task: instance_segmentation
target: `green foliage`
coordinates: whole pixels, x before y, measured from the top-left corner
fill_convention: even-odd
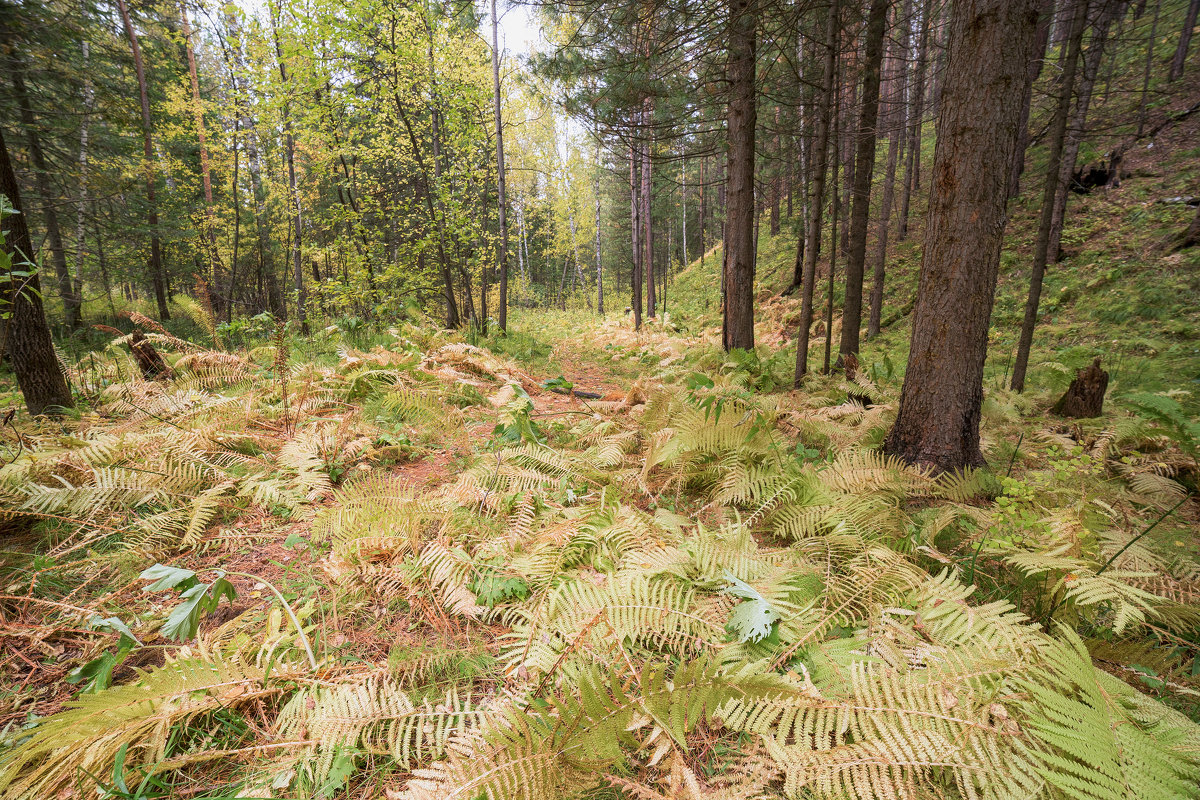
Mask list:
[[[226,597],[231,602],[236,598],[236,591],[232,584],[225,579],[223,571],[217,569],[217,577],[210,583],[199,583],[194,571],[157,564],[143,571],[139,578],[154,581],[145,587],[147,591],[164,591],[175,589],[180,591],[180,602],[169,614],[161,629],[164,636],[177,641],[186,641],[195,637],[199,627],[201,615],[215,611],[222,597]]]

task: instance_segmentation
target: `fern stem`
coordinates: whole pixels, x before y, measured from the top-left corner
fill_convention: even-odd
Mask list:
[[[290,606],[279,590],[273,584],[261,577],[247,573],[229,571],[228,575],[236,575],[259,581],[271,590],[282,606],[297,631],[298,636],[307,656],[313,673],[318,671],[318,665],[309,640],[301,624]]]
[[[1162,522],[1172,514],[1190,498],[1190,495],[1186,495],[1173,506],[1165,512],[1148,527],[1139,534],[1124,545],[1099,568],[1095,574],[1098,576],[1104,572],[1114,561],[1134,544],[1153,530]]]

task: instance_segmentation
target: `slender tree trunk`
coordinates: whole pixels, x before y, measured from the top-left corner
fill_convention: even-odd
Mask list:
[[[498,34],[498,21],[496,0],[492,0],[491,6],[492,16],[492,62],[496,140],[497,179],[498,199],[498,218],[501,242],[499,252],[499,297],[498,324],[502,332],[507,332],[508,280],[508,235],[506,183],[501,104]]]
[[[643,103],[642,123],[641,180],[642,204],[642,221],[643,273],[646,284],[647,316],[653,320],[657,314],[657,297],[654,264],[653,207],[653,162],[652,151],[654,142],[653,129],[654,104],[650,98],[646,98]]]
[[[86,207],[89,201],[88,175],[89,171],[89,124],[94,105],[94,89],[89,72],[90,50],[89,42],[84,38],[80,44],[84,72],[83,81],[83,108],[80,123],[80,142],[78,162],[79,172],[79,192],[76,211],[76,241],[74,267],[75,273],[74,278],[73,295],[82,305],[82,297],[84,266],[87,250],[87,242],[85,232]]]
[[[49,168],[41,144],[37,122],[30,103],[23,78],[15,57],[11,61],[13,67],[10,77],[27,137],[34,174],[35,183],[42,206],[42,216],[45,224],[46,238],[55,272],[59,293],[63,303],[67,322],[72,330],[78,330],[82,324],[80,308],[81,300],[73,291],[72,280],[66,261],[66,254],[49,176]]]
[[[1147,43],[1147,53],[1143,73],[1143,79],[1139,104],[1138,125],[1135,139],[1140,138],[1143,134],[1147,116],[1148,92],[1157,41],[1157,29],[1163,0],[1156,0],[1151,26],[1149,39]]]
[[[1016,153],[1010,170],[1009,197],[1016,197],[1020,192],[1020,179],[1025,169],[1025,153],[1028,147],[1030,136],[1028,126],[1031,109],[1033,86],[1041,74],[1045,61],[1046,48],[1051,24],[1054,16],[1055,0],[1041,0],[1039,11],[1039,23],[1036,30],[1031,60],[1027,66],[1026,81],[1018,125],[1018,143]]]
[[[803,378],[808,372],[808,349],[813,317],[814,286],[816,277],[816,264],[819,254],[827,174],[827,162],[831,144],[831,124],[834,105],[840,10],[838,0],[832,0],[826,20],[824,65],[823,69],[821,103],[818,113],[812,147],[812,166],[810,189],[809,214],[805,234],[807,240],[803,252],[804,263],[801,284],[801,315],[797,337],[797,350],[794,388],[799,389]]]
[[[224,296],[222,292],[225,279],[216,240],[215,213],[203,107],[201,98],[190,23],[185,3],[180,4],[181,28],[184,40],[191,90],[192,113],[196,127],[205,207],[204,239],[208,253],[210,279],[213,289],[209,296],[217,301],[212,311],[216,317],[222,316],[224,311],[221,307]]]
[[[642,251],[640,243],[640,229],[641,225],[639,204],[640,186],[638,175],[639,157],[637,147],[632,143],[637,141],[636,131],[631,137],[630,154],[630,177],[632,256],[631,280],[632,290],[631,305],[633,313],[635,330],[640,330],[642,322]]]
[[[781,164],[783,159],[781,134],[780,129],[780,107],[776,105],[773,113],[775,130],[773,141],[773,153],[775,157],[775,163],[771,165],[769,189],[770,225],[770,235],[774,237],[779,235],[780,229],[781,207]]]
[[[847,257],[845,298],[839,352],[839,362],[852,355],[857,355],[859,348],[862,311],[862,301],[870,207],[870,196],[876,150],[881,68],[884,36],[887,26],[889,0],[872,0],[867,25],[862,98],[859,123],[856,135],[855,171],[849,242]]]
[[[0,322],[5,326],[4,335],[0,340],[7,353],[30,415],[57,414],[74,406],[70,390],[59,364],[43,309],[36,267],[36,259],[23,210],[18,186],[2,131],[0,131],[0,195],[4,196],[13,213],[1,221],[6,232],[4,246],[11,259],[9,272],[0,276]],[[23,272],[28,274],[19,276],[13,272]]]
[[[255,123],[250,112],[250,92],[242,49],[237,9],[227,6],[226,23],[230,33],[234,72],[233,80],[238,110],[241,120],[240,126],[245,132],[244,144],[251,184],[260,267],[265,284],[269,309],[278,319],[287,320],[286,310],[273,261],[270,239],[270,220],[262,178],[262,159],[258,144]]]
[[[706,237],[708,209],[707,165],[708,161],[706,156],[701,158],[700,163],[699,234],[700,264],[703,269],[707,241]]]
[[[1067,62],[1064,66],[1062,91],[1051,127],[1051,147],[1029,291],[1010,387],[1017,392],[1023,392],[1046,266],[1057,261],[1065,215],[1065,207],[1069,185],[1081,141],[1095,78],[1099,69],[1108,28],[1119,9],[1124,10],[1126,0],[1101,0],[1100,14],[1085,62],[1072,125],[1068,125],[1071,95],[1079,62],[1088,5],[1087,0],[1076,0],[1077,6],[1072,19],[1071,39],[1068,44]]]
[[[162,263],[157,211],[155,161],[151,112],[146,75],[140,47],[131,20],[125,0],[117,0],[118,8],[132,52],[139,91],[143,139],[143,169],[146,183],[147,221],[151,236],[150,275],[160,318],[165,321],[170,319],[166,294],[166,281]]]
[[[754,227],[755,222],[754,177],[756,111],[756,65],[755,61],[757,26],[752,0],[730,0],[728,71],[730,98],[728,108],[728,206],[725,237],[726,273],[724,320],[726,349],[754,349],[754,288],[755,272]]]
[[[906,122],[903,115],[906,104],[902,103],[907,77],[907,52],[906,39],[897,44],[900,51],[895,61],[897,67],[893,74],[888,106],[893,124],[889,126],[889,144],[883,191],[876,230],[877,248],[874,265],[867,334],[867,340],[872,339],[880,333],[890,218],[894,197],[895,181],[901,145],[906,135]],[[911,25],[906,1],[902,17],[907,25]]]
[[[300,323],[302,333],[309,334],[309,325],[307,317],[307,301],[302,258],[302,218],[300,198],[298,194],[295,167],[295,145],[291,121],[289,100],[285,99],[283,106],[284,136],[288,174],[289,198],[292,214],[292,226],[293,282],[297,293],[296,308],[296,316]],[[276,25],[276,20],[272,18],[272,31],[280,76],[285,93],[289,90],[289,81],[281,43]]]
[[[1200,12],[1200,0],[1191,0],[1188,7],[1180,39],[1173,58],[1169,74],[1169,81],[1178,80],[1183,74],[1192,35],[1197,22],[1197,17]]]
[[[1016,149],[1022,92],[1037,22],[1039,0],[961,0],[955,4],[951,24],[948,61],[939,120],[922,265],[907,368],[897,418],[885,442],[884,452],[945,472],[985,464],[979,441],[979,423],[983,394],[982,379],[1005,220],[1008,172],[994,165],[1010,163]]]
[[[605,315],[601,243],[601,207],[600,188],[601,166],[601,141],[598,122],[594,134],[596,141],[596,151],[593,175],[594,184],[595,230],[594,252],[597,288],[597,313],[601,316]]]
[[[839,166],[845,173],[846,169],[842,162],[840,149],[837,145],[840,138],[841,113],[840,96],[835,99],[833,130],[834,151],[831,167],[831,178],[832,198],[828,280],[827,286],[825,327],[826,331],[822,372],[828,374],[831,369],[832,330],[836,265],[838,253],[838,228],[841,199],[837,190]]]
[[[932,10],[932,0],[924,0],[921,13],[920,32],[911,102],[909,113],[907,153],[900,208],[897,239],[902,242],[907,238],[909,215],[912,193],[919,185],[919,178],[923,121],[926,74]]]

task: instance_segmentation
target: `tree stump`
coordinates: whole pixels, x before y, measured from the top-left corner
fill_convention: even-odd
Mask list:
[[[173,373],[162,357],[147,339],[141,330],[135,330],[130,339],[129,344],[132,353],[146,380],[154,380],[170,377]]]
[[[1052,412],[1060,416],[1071,418],[1091,418],[1101,416],[1104,398],[1110,375],[1100,367],[1100,359],[1096,358],[1090,366],[1079,371],[1066,392],[1052,408]]]

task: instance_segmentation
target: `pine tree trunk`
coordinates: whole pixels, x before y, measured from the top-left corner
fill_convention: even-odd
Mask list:
[[[631,301],[635,330],[640,330],[642,322],[642,261],[643,255],[640,243],[640,182],[638,178],[639,152],[633,142],[637,141],[636,130],[631,137],[630,154],[629,158],[630,166],[631,230],[632,265],[631,274]]]
[[[1118,11],[1127,4],[1125,0],[1103,0],[1092,41],[1085,60],[1072,124],[1068,125],[1070,100],[1075,77],[1081,58],[1080,53],[1088,6],[1087,0],[1076,0],[1076,10],[1072,20],[1072,27],[1063,79],[1063,89],[1052,125],[1052,141],[1031,279],[1010,388],[1018,392],[1023,392],[1046,266],[1057,261],[1065,215],[1067,192],[1081,141],[1095,78],[1098,71],[1108,28]]]
[[[72,280],[66,261],[66,254],[49,177],[49,170],[38,133],[38,124],[33,112],[18,61],[14,57],[12,64],[11,80],[28,140],[36,187],[41,201],[47,242],[68,324],[73,331],[82,327],[80,307],[82,299],[73,291]]]
[[[290,103],[285,99],[283,110],[285,149],[288,172],[289,200],[292,214],[292,250],[293,284],[297,294],[296,307],[296,316],[299,321],[302,333],[309,334],[309,325],[307,317],[307,301],[302,258],[302,216],[295,169],[295,145],[291,122]],[[275,20],[272,18],[272,31],[280,76],[285,92],[289,91],[289,84],[286,66]]]
[[[876,229],[877,248],[875,258],[867,334],[867,340],[872,339],[880,333],[890,221],[894,195],[896,173],[901,147],[907,132],[904,116],[905,104],[896,100],[903,97],[907,76],[907,42],[899,42],[899,55],[894,60],[898,65],[893,76],[892,87],[889,96],[889,110],[896,111],[896,116],[889,115],[895,124],[889,125],[889,144],[883,191]],[[907,4],[902,16],[909,25]]]
[[[643,276],[646,284],[646,307],[648,319],[656,318],[658,303],[654,265],[653,208],[652,186],[653,168],[652,154],[653,140],[652,126],[653,102],[647,97],[643,103],[642,126],[643,137],[641,155],[642,160],[641,167],[642,217]]]
[[[859,124],[856,134],[855,172],[846,273],[845,298],[839,352],[839,361],[858,353],[860,341],[862,305],[871,187],[875,161],[883,42],[887,24],[889,0],[872,0],[867,25],[863,85]]]
[[[1147,47],[1147,53],[1143,71],[1143,78],[1139,103],[1138,126],[1134,140],[1142,138],[1146,121],[1149,96],[1148,92],[1157,41],[1157,29],[1163,0],[1156,0]],[[1139,6],[1139,17],[1142,8]]]
[[[166,294],[166,281],[162,263],[156,197],[156,181],[154,161],[153,131],[147,81],[140,46],[129,15],[126,0],[117,0],[118,8],[132,52],[139,91],[143,140],[143,169],[146,183],[147,221],[151,236],[150,275],[160,318],[165,321],[170,319]]]
[[[79,193],[76,210],[76,241],[74,265],[75,273],[74,277],[73,296],[82,303],[84,264],[87,251],[87,242],[85,232],[86,208],[89,201],[88,173],[89,169],[89,124],[94,105],[94,89],[89,72],[90,48],[87,40],[83,39],[80,44],[83,65],[85,73],[83,80],[83,108],[80,123],[80,141],[78,161],[79,177]],[[111,293],[109,299],[111,303]]]
[[[6,232],[4,246],[11,259],[10,274],[0,274],[0,311],[4,312],[0,322],[5,328],[5,335],[0,337],[8,356],[30,415],[48,414],[55,415],[74,406],[70,390],[59,364],[43,309],[37,272],[34,266],[36,259],[21,202],[19,189],[2,131],[0,131],[0,195],[4,196],[15,213],[1,220]],[[26,275],[17,275],[12,273],[25,271]]]
[[[226,280],[216,242],[216,225],[207,139],[190,23],[186,5],[180,4],[181,29],[184,41],[190,82],[193,118],[196,125],[203,191],[205,200],[205,229],[203,237],[208,251],[210,279],[213,289],[209,296],[214,300],[213,315],[218,318],[225,315],[221,305],[229,288],[224,286]]]
[[[1188,7],[1180,39],[1173,58],[1169,76],[1170,81],[1178,80],[1183,74],[1192,35],[1197,22],[1197,17],[1200,12],[1200,0],[1191,0]]]
[[[1041,74],[1045,61],[1046,47],[1054,14],[1055,0],[1042,0],[1039,12],[1039,23],[1035,33],[1033,56],[1027,66],[1026,87],[1023,93],[1018,130],[1019,139],[1015,156],[1011,167],[1008,193],[1010,198],[1015,197],[1020,193],[1020,179],[1024,171],[1025,163],[1025,153],[1028,147],[1030,136],[1028,126],[1031,109],[1033,86]]]
[[[801,284],[801,314],[797,339],[796,366],[793,385],[797,390],[808,371],[808,350],[813,317],[814,286],[816,278],[816,264],[819,253],[827,174],[827,164],[831,141],[831,125],[834,103],[839,20],[839,0],[832,0],[826,20],[824,61],[820,103],[812,147],[812,162],[809,216],[805,232],[804,263]]]
[[[601,210],[600,187],[601,140],[597,123],[597,128],[595,132],[596,144],[596,161],[594,175],[595,232],[595,263],[597,287],[597,313],[601,316],[605,315],[601,243]]]
[[[249,90],[246,67],[243,56],[237,10],[227,6],[226,22],[230,35],[234,71],[233,80],[241,128],[245,131],[244,147],[246,151],[248,171],[250,175],[260,267],[266,287],[268,309],[280,320],[287,320],[286,307],[280,291],[278,276],[273,262],[270,238],[270,221],[262,178],[262,158],[258,147],[255,123],[250,113]]]
[[[985,464],[978,440],[983,371],[1005,219],[1008,170],[994,168],[997,163],[1008,165],[1015,152],[1022,91],[1038,16],[1039,0],[960,0],[954,7],[934,163],[922,263],[909,358],[897,419],[884,444],[885,452],[944,472]]]
[[[921,25],[909,119],[907,153],[900,208],[897,239],[902,242],[907,238],[910,207],[912,194],[919,184],[919,177],[921,153],[921,137],[923,126],[923,102],[926,92],[925,86],[932,7],[932,0],[924,0],[921,13]]]
[[[506,183],[499,69],[498,24],[496,0],[492,0],[491,6],[492,16],[492,62],[496,143],[498,206],[498,218],[501,242],[499,252],[499,298],[498,323],[501,331],[507,332],[508,280],[508,236]]]
[[[728,108],[728,176],[726,228],[726,281],[724,314],[726,350],[754,348],[754,291],[755,269],[754,234],[755,215],[754,180],[756,110],[756,65],[755,60],[757,23],[750,0],[730,0],[728,75],[730,96]]]

